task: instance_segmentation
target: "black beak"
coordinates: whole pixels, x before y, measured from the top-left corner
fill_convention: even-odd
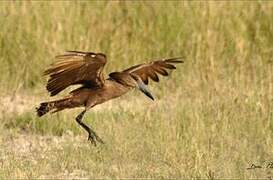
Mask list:
[[[146,85],[141,81],[139,81],[137,82],[138,86],[139,90],[140,90],[147,96],[153,100],[154,100],[154,99],[150,91]]]

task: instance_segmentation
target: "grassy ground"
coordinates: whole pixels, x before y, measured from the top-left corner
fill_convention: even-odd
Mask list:
[[[273,162],[273,23],[273,2],[212,2],[208,3],[194,2],[74,2],[24,2],[0,2],[0,22],[1,26],[0,37],[0,83],[2,91],[0,95],[0,147],[0,179],[9,178],[177,178],[273,178],[273,169],[266,167],[268,163]],[[162,77],[160,84],[152,83],[150,88],[157,99],[154,103],[135,90],[120,98],[94,108],[86,117],[86,121],[93,126],[106,143],[95,148],[86,141],[86,133],[75,124],[74,118],[80,110],[65,111],[39,119],[35,115],[35,107],[42,101],[50,99],[45,89],[46,78],[41,76],[43,70],[53,61],[53,57],[66,50],[84,50],[105,52],[108,56],[109,62],[106,67],[106,72],[113,70],[120,70],[134,64],[141,63],[152,58],[179,56],[185,56],[185,62],[168,78]],[[246,170],[251,164],[262,165],[260,169]]]

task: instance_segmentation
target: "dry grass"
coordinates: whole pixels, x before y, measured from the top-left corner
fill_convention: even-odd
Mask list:
[[[1,122],[0,129],[0,179],[13,178],[195,178],[262,178],[273,177],[273,169],[263,167],[273,160],[272,141],[273,121],[273,2],[212,2],[208,3],[194,2],[76,2],[0,2],[0,22],[2,29],[0,33],[0,82],[2,90],[0,101]],[[118,99],[94,108],[86,117],[86,121],[93,126],[101,137],[106,141],[106,145],[95,148],[86,142],[86,133],[73,121],[79,110],[66,111],[39,119],[35,115],[34,108],[42,100],[49,99],[44,87],[46,79],[41,77],[41,71],[51,63],[55,55],[70,49],[100,51],[108,54],[109,61],[106,71],[122,69],[132,64],[139,63],[151,58],[178,56],[185,56],[185,62],[168,78],[163,78],[159,84],[151,83],[151,89],[157,100],[152,102],[137,91],[128,94]],[[246,170],[252,163],[264,166],[260,169]]]

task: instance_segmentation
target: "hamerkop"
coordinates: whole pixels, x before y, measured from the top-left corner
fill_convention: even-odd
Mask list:
[[[70,86],[80,84],[82,86],[70,92],[68,96],[64,97],[63,99],[41,103],[37,111],[37,115],[40,117],[50,111],[57,112],[68,108],[83,107],[85,108],[76,118],[77,123],[85,129],[88,133],[88,138],[96,147],[96,142],[103,143],[102,139],[88,126],[82,121],[83,116],[88,110],[97,105],[118,97],[126,93],[130,90],[136,88],[153,100],[155,100],[147,87],[149,77],[157,83],[159,80],[157,73],[167,77],[168,74],[167,69],[177,69],[173,64],[182,63],[181,57],[165,59],[155,60],[154,61],[133,66],[120,72],[112,72],[107,79],[105,79],[102,71],[107,61],[106,55],[102,53],[85,52],[75,51],[67,51],[65,54],[56,56],[57,62],[51,65],[51,67],[44,72],[44,75],[49,75],[49,79],[47,83],[46,87],[51,96],[54,96]]]

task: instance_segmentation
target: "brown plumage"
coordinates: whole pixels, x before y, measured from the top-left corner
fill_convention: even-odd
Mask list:
[[[85,52],[75,51],[68,51],[63,55],[56,56],[57,62],[44,72],[45,75],[49,75],[49,79],[46,87],[51,96],[55,96],[56,95],[71,85],[81,84],[82,86],[70,92],[68,96],[59,100],[41,103],[37,111],[38,117],[42,116],[48,112],[52,111],[52,113],[60,111],[69,108],[82,107],[86,108],[76,117],[76,121],[87,131],[89,135],[88,139],[96,146],[96,141],[103,143],[102,139],[89,127],[81,121],[86,111],[98,104],[102,103],[120,96],[126,93],[133,88],[137,88],[150,98],[155,100],[146,85],[148,84],[149,78],[157,82],[159,81],[158,74],[165,76],[168,75],[167,69],[176,69],[175,64],[183,62],[181,57],[157,60],[151,62],[133,66],[121,72],[113,72],[109,74],[109,78],[105,79],[103,75],[102,71],[107,61],[106,56],[102,53]]]

